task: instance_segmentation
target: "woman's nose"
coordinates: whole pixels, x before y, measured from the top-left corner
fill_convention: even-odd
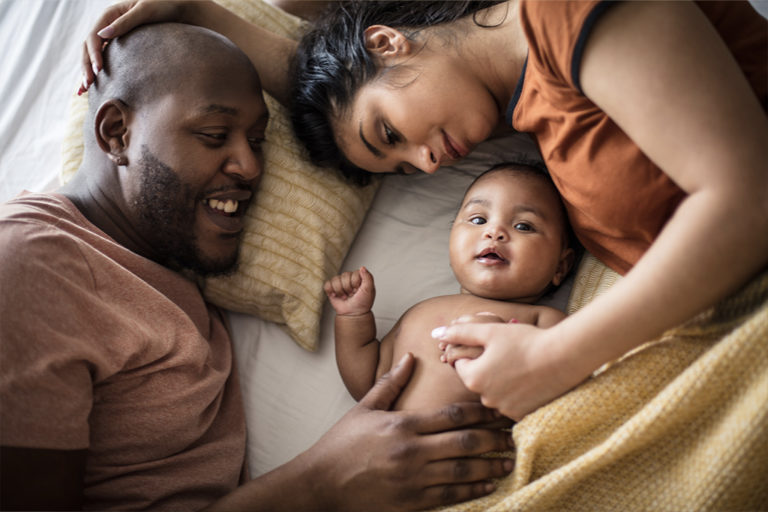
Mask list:
[[[428,145],[423,144],[416,147],[413,161],[410,163],[423,172],[429,174],[434,174],[440,166],[439,160],[435,154]]]

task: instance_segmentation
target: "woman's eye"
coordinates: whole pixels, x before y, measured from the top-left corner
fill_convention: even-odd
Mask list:
[[[470,219],[470,223],[477,225],[481,225],[486,223],[487,222],[485,218],[483,217],[478,216]]]
[[[393,145],[398,141],[397,137],[393,131],[385,124],[384,125],[384,139],[386,144],[389,145]]]

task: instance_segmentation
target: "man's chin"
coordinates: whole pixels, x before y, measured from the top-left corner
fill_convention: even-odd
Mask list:
[[[222,259],[210,259],[204,258],[199,255],[181,259],[177,259],[168,266],[182,272],[191,273],[201,278],[220,277],[231,275],[238,269],[238,252],[233,255]]]

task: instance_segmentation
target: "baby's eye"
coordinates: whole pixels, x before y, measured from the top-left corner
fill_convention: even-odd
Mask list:
[[[514,228],[519,231],[533,231],[533,227],[526,223],[521,223],[523,222],[515,224]]]
[[[481,225],[486,223],[487,221],[484,217],[478,216],[477,216],[470,219],[470,223],[477,225]]]

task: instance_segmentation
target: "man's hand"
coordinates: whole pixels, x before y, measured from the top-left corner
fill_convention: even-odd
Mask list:
[[[405,411],[389,412],[390,408],[408,381],[413,370],[414,358],[409,354],[374,386],[359,403],[348,413],[311,449],[300,457],[314,467],[318,480],[315,489],[321,499],[319,504],[330,510],[402,510],[424,509],[463,501],[486,495],[496,488],[490,480],[508,474],[513,468],[513,461],[508,459],[479,457],[486,452],[509,450],[513,446],[509,432],[483,429],[476,425],[498,422],[499,414],[475,403],[457,404],[431,411]]]

